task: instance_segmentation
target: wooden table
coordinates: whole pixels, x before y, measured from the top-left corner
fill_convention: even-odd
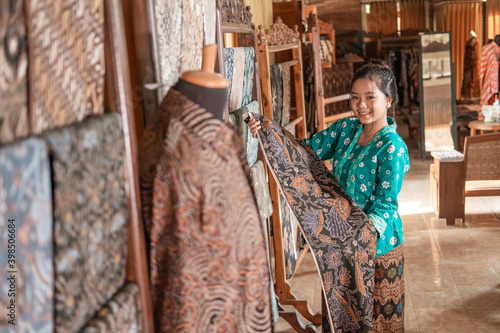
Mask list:
[[[472,121],[468,123],[468,125],[470,129],[470,136],[472,136],[476,135],[478,130],[481,134],[485,134],[486,131],[492,131],[496,133],[496,132],[500,131],[500,123],[496,122],[484,122],[484,120],[475,120],[477,121]]]

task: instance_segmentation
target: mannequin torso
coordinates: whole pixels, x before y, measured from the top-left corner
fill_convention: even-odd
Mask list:
[[[227,102],[228,93],[227,88],[211,88],[194,84],[190,82],[186,81],[181,78],[173,88],[175,90],[181,93],[190,99],[190,100],[204,108],[209,112],[213,114],[215,118],[224,121],[225,106]]]

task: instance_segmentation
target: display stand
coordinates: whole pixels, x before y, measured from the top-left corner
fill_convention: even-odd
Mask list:
[[[295,119],[291,120],[289,124],[295,124],[297,138],[302,139],[306,137],[305,112],[303,86],[303,76],[301,44],[296,26],[294,31],[287,26],[278,18],[272,27],[264,32],[262,26],[259,27],[257,54],[257,60],[261,83],[263,113],[265,117],[273,119],[273,108],[270,75],[270,65],[269,56],[273,53],[291,51],[293,56],[292,60],[288,62],[293,68],[294,75],[295,99],[297,110]],[[281,215],[278,185],[272,176],[269,179],[270,194],[273,204],[273,239],[275,262],[275,291],[279,301],[279,305],[281,310],[283,305],[292,305],[308,320],[315,324],[321,324],[321,314],[312,314],[306,300],[299,300],[292,294],[290,285],[287,281],[284,254],[283,234],[281,223],[282,219]],[[314,332],[315,328],[311,325],[304,326],[295,312],[280,311],[280,316],[292,325],[297,331],[306,332]],[[307,248],[302,251],[297,261],[297,266],[309,249]]]

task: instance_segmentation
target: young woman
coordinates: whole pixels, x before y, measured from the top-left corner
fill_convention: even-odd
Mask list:
[[[322,160],[333,159],[333,174],[339,183],[356,203],[367,215],[375,226],[378,232],[375,267],[374,307],[373,332],[404,332],[404,324],[403,233],[401,219],[398,212],[398,195],[401,189],[404,176],[409,169],[409,159],[406,145],[396,131],[396,125],[393,118],[388,116],[389,111],[393,114],[398,101],[397,88],[394,76],[388,67],[377,64],[368,64],[356,71],[351,83],[350,104],[357,118],[341,120],[333,124],[327,129],[314,135],[311,139],[304,140],[317,154]],[[260,122],[250,119],[249,124],[254,137],[260,128]]]

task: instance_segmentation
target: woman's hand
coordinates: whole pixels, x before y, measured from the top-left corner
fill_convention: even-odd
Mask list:
[[[253,137],[256,138],[257,138],[258,129],[259,130],[261,129],[261,125],[259,120],[251,119],[248,122],[248,126],[249,126]]]

